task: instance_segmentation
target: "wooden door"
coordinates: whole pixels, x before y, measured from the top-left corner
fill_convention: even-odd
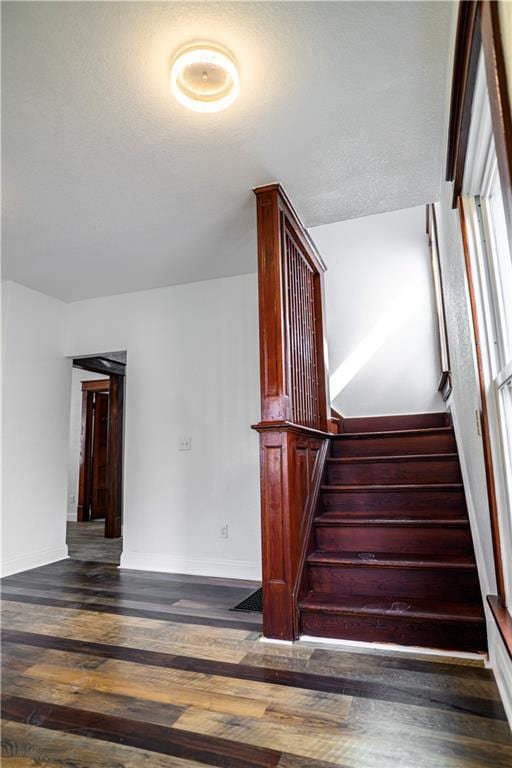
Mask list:
[[[108,501],[108,440],[109,418],[109,392],[96,392],[93,394],[94,400],[92,406],[93,410],[92,423],[93,434],[92,439],[92,452],[91,461],[92,465],[91,480],[91,497],[90,519],[102,519],[106,516]]]
[[[96,519],[106,518],[108,510],[108,482],[109,478],[108,461],[109,421],[109,399],[110,381],[106,379],[82,382],[82,420],[81,431],[79,488],[77,518],[80,522]]]
[[[82,382],[82,418],[78,520],[83,521],[98,518],[105,518],[105,537],[121,537],[122,525],[123,491],[123,445],[125,364],[98,357],[72,360],[74,367],[108,375],[109,379]],[[96,406],[98,411],[93,420],[92,403]],[[106,395],[105,399],[95,399],[102,394]],[[98,421],[96,430],[93,421]]]

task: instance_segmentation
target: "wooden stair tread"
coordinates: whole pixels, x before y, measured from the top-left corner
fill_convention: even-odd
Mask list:
[[[369,596],[351,596],[347,597],[336,594],[311,592],[299,603],[301,611],[330,613],[359,614],[428,619],[434,621],[448,621],[486,623],[482,608],[479,604],[430,600],[416,598],[398,599]]]
[[[327,512],[315,518],[314,523],[319,526],[366,526],[364,525],[419,527],[427,526],[436,528],[441,527],[455,528],[462,527],[469,528],[469,522],[467,518],[421,518],[373,516],[359,517],[341,512]]]
[[[338,519],[349,521],[354,520],[354,525],[360,520],[371,519],[377,522],[380,520],[409,520],[413,521],[417,519],[424,520],[427,519],[425,515],[430,513],[425,510],[416,510],[412,504],[407,511],[401,510],[394,511],[386,510],[382,511],[371,509],[360,511],[356,509],[338,510],[334,509],[320,514],[317,519],[321,518],[327,520],[335,522]],[[430,516],[428,520],[434,525],[438,519],[434,516]],[[460,517],[440,517],[439,520],[449,519],[460,520]],[[416,511],[418,515],[418,519],[415,515]],[[464,517],[465,521],[468,518]]]
[[[474,558],[464,555],[421,555],[398,553],[383,553],[340,551],[333,552],[320,550],[316,550],[307,557],[307,563],[311,565],[355,566],[368,567],[411,568],[434,568],[471,570],[476,568]]]
[[[322,492],[330,493],[362,491],[368,492],[409,491],[450,491],[460,491],[464,488],[462,483],[425,483],[417,484],[411,483],[409,484],[373,484],[369,485],[361,484],[352,485],[344,484],[337,485],[329,484],[325,484],[321,486]]]
[[[453,427],[449,426],[439,426],[435,427],[430,427],[406,429],[360,432],[344,432],[331,435],[331,439],[336,440],[346,440],[363,438],[403,436],[418,435],[443,434],[453,433]]]
[[[416,423],[411,416],[358,419],[343,422],[345,431],[330,436],[330,454],[325,461],[325,469],[312,527],[310,548],[305,560],[303,600],[299,602],[300,623],[303,634],[343,639],[475,651],[486,650],[486,626],[453,425],[436,421],[442,416],[418,417],[422,420]]]
[[[330,457],[326,459],[328,464],[344,464],[363,463],[394,462],[427,461],[450,460],[458,459],[458,453],[432,453],[389,455],[361,456],[337,457]]]

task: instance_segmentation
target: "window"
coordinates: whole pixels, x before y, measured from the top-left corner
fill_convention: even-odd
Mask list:
[[[507,231],[504,206],[495,150],[483,61],[480,60],[475,92],[462,196],[475,289],[480,330],[487,406],[496,487],[506,591],[508,605],[512,605],[512,254]]]

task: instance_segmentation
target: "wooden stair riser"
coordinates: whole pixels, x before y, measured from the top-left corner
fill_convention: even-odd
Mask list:
[[[364,551],[379,553],[387,552],[417,554],[428,554],[440,552],[447,555],[472,555],[473,547],[469,526],[453,527],[437,527],[432,524],[423,526],[393,525],[371,525],[365,524],[360,526],[354,525],[316,525],[316,544],[319,550],[332,552],[339,551],[359,552]]]
[[[432,619],[413,619],[389,616],[383,617],[339,614],[335,615],[318,612],[303,612],[301,616],[302,634],[357,641],[392,643],[410,646],[428,647],[449,650],[457,649],[461,651],[482,652],[487,649],[485,623],[465,622],[432,621]]]
[[[384,596],[399,600],[410,598],[423,598],[427,596],[434,600],[450,600],[455,594],[461,602],[473,602],[481,599],[475,569],[455,569],[438,567],[411,568],[370,565],[318,565],[308,564],[309,582],[313,591],[347,596],[362,595]]]
[[[401,455],[426,453],[430,454],[443,453],[452,453],[457,451],[455,438],[452,430],[439,432],[427,433],[418,432],[407,435],[400,434],[396,435],[378,435],[366,437],[346,437],[340,436],[332,438],[332,457]]]
[[[419,429],[450,426],[450,420],[449,413],[444,413],[410,414],[406,415],[396,416],[363,417],[349,418],[343,418],[343,432],[350,433],[404,429]]]
[[[486,651],[485,622],[454,432],[447,414],[416,415],[343,420],[343,434],[332,436],[330,452],[313,529],[314,550],[308,555],[305,577],[309,592],[301,598],[300,609],[301,632],[305,634],[357,641],[379,642],[439,648],[445,650]]]
[[[415,517],[448,517],[458,517],[466,515],[466,507],[464,494],[462,489],[448,491],[427,489],[415,490],[410,489],[370,491],[363,487],[359,489],[342,491],[323,491],[322,498],[325,512],[339,511],[354,514],[360,514],[367,517],[373,513]]]
[[[457,456],[448,458],[427,458],[404,460],[358,461],[341,462],[329,461],[328,465],[327,476],[329,484],[384,484],[461,483],[461,474]]]

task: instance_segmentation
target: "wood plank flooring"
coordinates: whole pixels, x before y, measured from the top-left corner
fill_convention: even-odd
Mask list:
[[[77,522],[68,521],[66,540],[68,547],[69,556],[74,559],[119,564],[122,547],[122,538],[105,538],[104,534],[105,526],[105,520],[93,520],[95,521]]]
[[[106,562],[66,560],[2,580],[2,767],[131,768],[190,768],[201,766],[283,768],[509,768],[512,764],[512,737],[493,677],[481,662],[332,647],[303,643],[287,646],[260,642],[261,615],[229,611],[255,588],[254,583],[121,570]]]

